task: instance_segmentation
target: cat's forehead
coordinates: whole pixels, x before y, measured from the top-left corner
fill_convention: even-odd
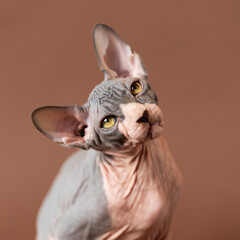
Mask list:
[[[99,84],[94,88],[89,96],[89,101],[99,99],[101,99],[105,97],[109,97],[109,98],[117,96],[120,92],[122,93],[126,92],[126,89],[129,89],[132,83],[133,82],[139,80],[146,80],[145,77],[137,77],[139,78],[133,77],[128,77],[126,78],[116,78],[112,80],[105,80]]]
[[[126,86],[129,81],[131,82],[132,80],[131,78],[127,79],[120,78],[118,79],[110,80],[106,80],[102,82],[93,89],[89,97],[88,102],[91,105],[99,105],[106,104],[106,102],[111,103],[116,105],[118,103],[122,103],[126,97],[127,96],[129,95],[129,91],[127,90],[127,86]]]
[[[98,113],[98,114],[109,113],[109,114],[113,112],[113,111],[117,111],[118,109],[119,104],[123,103],[125,98],[127,94],[128,95],[124,80],[118,79],[119,80],[115,80],[109,81],[111,80],[106,80],[101,83],[94,88],[89,97],[88,102],[89,105],[91,110],[95,113],[96,109]]]
[[[113,93],[112,94],[113,89],[119,89],[119,91],[122,87],[122,85],[123,81],[119,80],[120,81],[112,80],[110,81],[108,80],[102,82],[93,89],[89,97],[89,100],[96,99],[100,99],[104,97],[110,97]]]
[[[145,92],[145,95],[151,98],[154,98],[154,94],[148,87],[145,77],[127,77],[125,78],[119,78],[111,80],[105,80],[98,85],[94,88],[89,96],[88,101],[88,106],[95,115],[97,110],[98,114],[104,113],[112,113],[115,111],[119,111],[119,106],[122,104],[126,104],[137,101],[131,92],[131,87],[134,81],[140,81]],[[148,89],[148,92],[145,90]]]

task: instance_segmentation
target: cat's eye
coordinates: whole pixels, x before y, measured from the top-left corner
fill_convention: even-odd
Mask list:
[[[104,118],[101,123],[101,128],[108,129],[112,128],[115,124],[117,120],[115,116],[108,116]]]
[[[136,81],[132,83],[131,88],[131,92],[133,95],[134,96],[135,96],[141,92],[142,87],[140,82],[138,81]]]

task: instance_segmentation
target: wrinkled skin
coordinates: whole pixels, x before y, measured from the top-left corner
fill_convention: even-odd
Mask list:
[[[158,105],[157,97],[151,89],[147,80],[147,74],[140,58],[111,28],[105,25],[99,24],[94,28],[93,35],[94,44],[100,69],[105,72],[105,80],[93,89],[87,102],[81,106],[57,107],[49,106],[36,109],[32,115],[33,122],[39,131],[52,140],[67,147],[78,147],[89,151],[80,151],[68,159],[62,168],[43,203],[38,216],[37,240],[73,240],[116,239],[131,240],[135,239],[144,240],[163,240],[167,239],[174,208],[180,195],[181,176],[168,149],[167,144],[161,136],[163,126],[162,113]],[[137,85],[137,94],[134,89]]]

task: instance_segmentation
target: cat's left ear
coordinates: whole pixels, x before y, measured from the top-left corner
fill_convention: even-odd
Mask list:
[[[85,108],[81,106],[45,106],[47,107],[42,107],[35,110],[32,114],[32,120],[36,128],[44,135],[49,138],[53,141],[67,147],[78,147],[84,149],[88,148],[86,141],[86,134],[85,130],[88,126],[87,125],[87,120],[88,114]]]
[[[104,72],[107,79],[111,79],[123,77],[123,78],[128,77],[140,77],[142,76],[147,77],[147,73],[140,57],[137,53],[132,50],[130,46],[123,41],[113,29],[106,25],[102,24],[98,24],[94,27],[93,34],[93,41],[97,57],[98,62],[100,69]]]

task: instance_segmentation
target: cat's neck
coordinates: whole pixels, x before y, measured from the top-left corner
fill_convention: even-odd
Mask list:
[[[139,144],[141,145],[131,146],[123,150],[117,151],[111,150],[101,153],[101,159],[109,163],[113,166],[118,167],[128,167],[135,163],[134,162],[138,161],[142,154],[145,148],[145,144]]]
[[[145,172],[146,174],[146,168],[148,168],[153,164],[148,164],[152,161],[151,154],[149,150],[149,145],[152,142],[146,142],[148,143],[138,145],[121,151],[109,151],[104,153],[100,153],[99,157],[98,159],[102,169],[110,178],[112,178],[119,183],[123,184],[124,183],[131,182],[134,177],[135,176]]]

